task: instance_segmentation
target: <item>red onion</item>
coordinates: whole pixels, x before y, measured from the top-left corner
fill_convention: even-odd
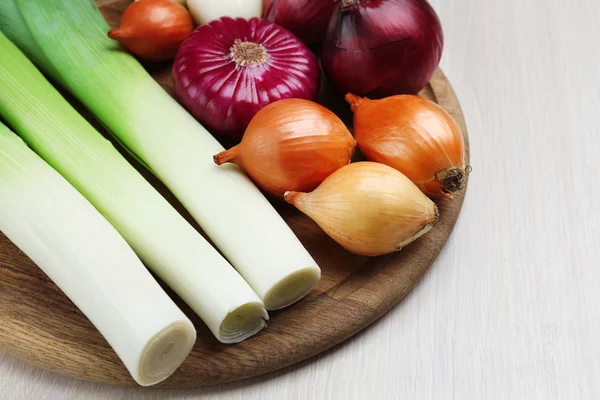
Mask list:
[[[323,66],[329,77],[341,92],[358,94],[372,98],[380,98],[403,93],[416,94],[426,85],[439,64],[443,47],[443,35],[439,19],[430,5],[424,0],[342,0],[342,4],[334,12],[324,41],[322,59]]]
[[[336,6],[340,0],[265,0],[265,7],[264,18],[276,23],[284,27],[292,32],[308,45],[320,43],[324,37],[330,20]]]
[[[178,96],[188,110],[227,146],[238,143],[251,119],[260,109],[272,102],[287,98],[299,98],[312,100],[316,97],[320,72],[316,56],[297,38],[287,30],[269,21],[257,18],[248,19],[224,17],[197,28],[184,42],[177,53],[173,67],[173,78]]]

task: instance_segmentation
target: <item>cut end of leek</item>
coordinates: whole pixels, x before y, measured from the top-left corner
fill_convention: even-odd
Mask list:
[[[286,276],[270,289],[264,297],[263,301],[267,310],[277,310],[288,306],[298,301],[311,291],[321,277],[320,269],[316,266],[311,266],[296,271]]]
[[[262,303],[258,302],[244,304],[230,312],[223,321],[221,325],[218,339],[224,343],[238,343],[252,336],[264,328],[269,317]]]
[[[192,324],[188,321],[180,321],[172,324],[158,333],[147,343],[146,347],[143,351],[138,368],[138,374],[133,376],[137,383],[143,386],[149,386],[161,382],[170,376],[183,362],[190,352],[196,340],[196,332]]]
[[[196,332],[192,324],[161,288],[117,231],[76,189],[32,151],[24,142],[0,122],[0,230],[46,273],[49,277],[89,319],[110,344],[134,379],[141,385],[148,386],[164,380],[178,368],[190,351],[195,341]]]

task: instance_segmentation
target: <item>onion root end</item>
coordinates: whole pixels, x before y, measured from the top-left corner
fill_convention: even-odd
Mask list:
[[[444,197],[452,198],[453,194],[461,190],[465,187],[466,182],[466,178],[472,167],[469,166],[465,168],[461,166],[455,166],[450,168],[439,171],[435,174],[435,180],[441,184],[442,190]]]

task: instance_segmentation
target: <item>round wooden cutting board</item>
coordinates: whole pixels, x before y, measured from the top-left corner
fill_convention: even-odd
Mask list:
[[[183,364],[169,379],[158,385],[164,387],[188,387],[228,382],[262,374],[288,366],[317,354],[341,342],[369,325],[404,297],[428,269],[449,237],[463,204],[464,190],[450,201],[438,200],[441,218],[431,231],[399,253],[373,258],[352,255],[327,237],[314,222],[290,206],[277,202],[273,204],[322,268],[322,278],[315,289],[305,298],[289,308],[271,313],[267,328],[249,340],[235,345],[225,345],[218,342],[195,314],[172,292],[166,289],[193,322],[198,332],[198,339],[190,355]],[[72,377],[111,384],[133,385],[134,381],[109,345],[89,321],[39,268],[0,233],[0,349],[39,367]],[[439,103],[457,120],[465,136],[468,162],[469,149],[464,118],[454,92],[442,72],[438,70],[421,95]],[[320,101],[336,112],[350,125],[351,115],[349,107],[326,82],[322,86]],[[98,2],[104,15],[112,26],[116,26],[128,0],[103,0]],[[155,77],[170,94],[174,93],[168,64],[149,67]],[[147,178],[190,220],[189,216],[157,180],[142,171]]]

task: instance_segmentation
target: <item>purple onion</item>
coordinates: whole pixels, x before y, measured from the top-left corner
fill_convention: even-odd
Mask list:
[[[284,27],[289,30],[308,45],[317,44],[321,43],[325,35],[330,20],[334,10],[341,0],[265,0],[264,7],[265,9],[263,17]]]
[[[224,17],[197,28],[184,42],[177,53],[173,67],[173,78],[178,96],[187,109],[218,138],[228,145],[239,143],[249,122],[260,109],[275,101],[288,98],[301,98],[313,101],[317,94],[320,74],[317,58],[302,42],[286,29],[266,20],[257,18],[248,19]]]
[[[334,12],[323,44],[322,63],[328,76],[343,94],[350,93],[375,98],[380,98],[398,94],[416,94],[427,84],[439,64],[443,48],[443,35],[439,19],[427,1],[423,0],[343,0]]]

